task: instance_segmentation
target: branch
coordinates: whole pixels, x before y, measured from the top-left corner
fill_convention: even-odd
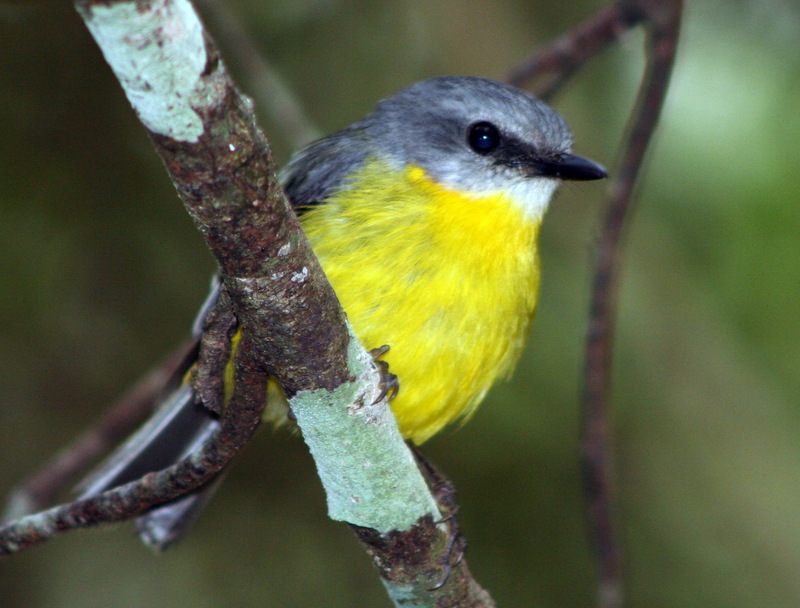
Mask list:
[[[594,276],[585,358],[582,437],[585,485],[589,499],[590,521],[600,556],[600,606],[610,608],[624,605],[621,577],[621,563],[612,516],[612,460],[609,451],[609,423],[612,359],[622,241],[622,235],[635,206],[633,191],[663,106],[675,57],[681,24],[682,0],[640,0],[636,3],[645,15],[647,37],[648,61],[633,120],[626,137],[616,177],[610,186],[601,233],[596,243]]]
[[[131,389],[95,424],[70,445],[64,449],[36,473],[16,486],[11,493],[2,521],[9,521],[44,508],[52,503],[61,492],[74,483],[77,476],[126,437],[132,430],[146,419],[165,392],[169,383],[175,376],[183,373],[182,367],[190,351],[196,347],[193,341],[176,350],[164,361],[152,370]]]
[[[540,96],[548,97],[555,93],[576,70],[635,25],[644,23],[647,34],[648,63],[629,131],[622,145],[622,155],[604,206],[604,220],[595,248],[595,266],[586,345],[583,404],[581,418],[581,445],[586,499],[589,511],[589,524],[597,552],[599,575],[598,605],[602,608],[616,608],[624,605],[621,555],[613,519],[613,466],[609,444],[611,373],[618,284],[623,233],[635,204],[632,195],[666,95],[679,37],[683,0],[622,0],[606,8],[511,71],[509,81],[518,86],[534,79],[545,80],[539,87]]]
[[[301,104],[281,75],[267,59],[237,15],[234,8],[229,3],[216,0],[196,0],[196,4],[202,13],[211,30],[216,36],[227,57],[227,62],[241,71],[245,90],[251,93],[261,111],[265,111],[273,128],[280,131],[279,135],[289,144],[292,149],[296,149],[324,135],[304,112]]]
[[[548,100],[581,67],[645,18],[645,14],[635,0],[623,0],[598,11],[595,15],[557,39],[511,70],[507,78],[509,83],[518,87],[527,86],[533,88],[538,96]]]
[[[76,0],[76,5],[156,147],[186,207],[219,264],[224,287],[244,333],[236,353],[236,380],[233,398],[225,409],[221,428],[201,450],[172,467],[92,498],[24,518],[0,531],[0,552],[13,552],[69,529],[127,518],[209,482],[244,445],[260,419],[268,377],[275,377],[281,384],[317,465],[328,499],[330,516],[356,526],[378,565],[389,593],[398,605],[412,601],[429,605],[491,606],[490,598],[470,577],[464,561],[451,565],[452,538],[413,458],[402,439],[378,385],[379,376],[370,356],[358,343],[277,181],[269,144],[256,126],[251,102],[240,95],[188,0]],[[212,388],[204,394],[219,394]]]
[[[91,498],[55,507],[36,514],[27,516],[0,528],[0,556],[12,554],[71,530],[95,526],[99,523],[123,521],[144,512],[154,505],[164,503],[212,480],[236,454],[258,425],[264,405],[264,394],[267,378],[260,364],[248,355],[251,349],[245,349],[237,359],[236,385],[231,403],[233,414],[224,416],[220,429],[203,449],[168,469],[149,474],[142,478]]]

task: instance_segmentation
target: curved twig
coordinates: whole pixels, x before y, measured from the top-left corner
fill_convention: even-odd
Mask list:
[[[612,459],[610,453],[609,422],[612,358],[616,309],[616,292],[619,279],[622,236],[634,206],[633,192],[665,98],[676,51],[681,22],[682,0],[623,0],[604,9],[515,68],[508,80],[519,87],[535,79],[537,92],[544,97],[553,95],[575,71],[630,28],[642,22],[647,29],[648,63],[630,128],[621,146],[622,152],[604,207],[601,232],[595,246],[595,266],[586,345],[581,422],[581,451],[589,525],[597,553],[599,576],[598,605],[602,608],[618,608],[624,604],[621,552],[613,519]]]
[[[264,396],[267,376],[259,362],[250,355],[253,349],[245,348],[237,359],[237,379],[234,395],[223,419],[221,427],[210,441],[198,452],[168,469],[147,475],[141,479],[124,485],[91,498],[57,506],[45,511],[24,517],[0,528],[0,556],[15,553],[71,530],[95,526],[101,523],[123,521],[140,514],[155,505],[161,504],[184,494],[188,488],[199,487],[213,479],[245,444],[259,423],[265,402]]]
[[[53,503],[59,494],[76,481],[78,476],[121,441],[150,415],[154,407],[165,392],[172,379],[186,371],[183,367],[189,353],[197,347],[195,341],[191,341],[175,350],[167,359],[154,368],[105,413],[101,419],[55,456],[38,471],[17,485],[12,492],[2,521],[9,521],[45,508]]]
[[[633,192],[665,99],[676,52],[681,20],[682,0],[642,0],[638,5],[645,14],[649,58],[632,123],[622,148],[623,152],[605,206],[605,215],[595,249],[595,266],[586,349],[582,421],[582,445],[585,485],[592,529],[599,557],[600,572],[599,605],[603,608],[623,606],[622,561],[613,523],[612,474],[609,434],[611,375],[622,235],[635,206]]]

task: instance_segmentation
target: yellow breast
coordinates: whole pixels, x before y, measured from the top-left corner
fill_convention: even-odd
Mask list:
[[[349,187],[302,214],[301,223],[362,344],[368,349],[387,344],[392,348],[385,358],[400,381],[401,391],[391,405],[403,435],[417,443],[425,441],[453,419],[471,413],[497,378],[509,374],[520,354],[537,298],[539,277],[536,241],[541,218],[531,219],[503,193],[473,196],[457,193],[433,183],[420,168],[412,167],[400,174],[378,163],[369,163],[352,177]]]

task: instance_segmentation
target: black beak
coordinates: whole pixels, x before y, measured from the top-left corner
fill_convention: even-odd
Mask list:
[[[538,161],[538,167],[543,175],[558,178],[565,180],[580,181],[586,181],[606,178],[608,174],[605,168],[598,164],[585,158],[571,154],[561,154],[558,160],[542,160]]]

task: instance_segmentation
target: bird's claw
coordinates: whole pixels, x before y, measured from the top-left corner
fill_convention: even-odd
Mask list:
[[[370,352],[380,377],[379,385],[380,393],[372,404],[373,405],[379,402],[386,397],[390,401],[394,399],[399,392],[400,384],[396,375],[389,372],[389,364],[385,361],[379,360],[379,358],[388,352],[390,348],[389,345],[384,345],[379,348],[373,349]]]
[[[454,514],[450,514],[441,520],[443,522],[448,521],[448,541],[440,563],[441,575],[438,583],[431,588],[430,591],[435,591],[443,587],[447,582],[454,567],[459,565],[464,557],[466,546],[466,540],[460,533],[458,526],[455,521]],[[455,559],[452,557],[456,555]]]
[[[441,574],[439,580],[429,591],[434,591],[443,587],[448,581],[453,569],[460,564],[464,557],[467,546],[466,539],[461,535],[456,515],[459,509],[456,499],[456,492],[455,487],[451,481],[439,471],[437,467],[411,442],[407,442],[420,470],[423,474],[443,515],[435,524],[447,524],[447,543],[439,563]]]

